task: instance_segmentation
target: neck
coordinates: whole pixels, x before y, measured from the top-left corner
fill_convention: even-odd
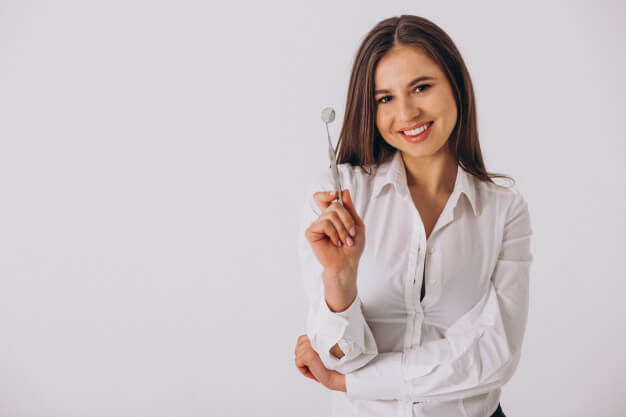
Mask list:
[[[458,165],[452,154],[445,147],[438,154],[415,158],[403,152],[402,155],[406,171],[407,181],[407,185],[410,189],[417,190],[428,195],[434,196],[443,193],[448,194],[453,191],[457,173]]]

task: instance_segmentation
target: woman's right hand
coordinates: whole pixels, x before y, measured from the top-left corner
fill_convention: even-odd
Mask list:
[[[333,274],[339,277],[352,277],[355,281],[359,260],[365,245],[365,226],[354,207],[349,190],[344,190],[342,196],[344,207],[336,199],[337,192],[315,192],[313,197],[318,207],[322,210],[322,214],[306,229],[305,235],[317,259],[324,268],[325,273]],[[339,284],[344,287],[350,284],[357,284],[344,282]],[[354,229],[354,235],[350,234],[350,229]]]

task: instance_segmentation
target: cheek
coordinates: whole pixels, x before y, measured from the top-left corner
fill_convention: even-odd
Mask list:
[[[389,128],[389,116],[385,110],[380,108],[377,109],[376,116],[376,123],[379,130],[388,130]]]
[[[444,116],[448,119],[454,124],[456,117],[457,112],[456,105],[454,98],[451,93],[445,95],[436,97],[432,105],[435,110],[440,114]]]

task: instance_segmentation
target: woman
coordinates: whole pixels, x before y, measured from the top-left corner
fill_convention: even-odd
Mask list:
[[[531,225],[526,201],[517,189],[496,184],[491,178],[506,176],[486,172],[478,140],[474,94],[468,71],[454,43],[444,31],[425,18],[405,15],[380,21],[365,37],[357,54],[350,81],[345,116],[338,145],[338,162],[344,205],[337,203],[330,171],[322,173],[307,196],[299,243],[299,255],[309,302],[306,334],[297,338],[295,363],[302,374],[319,382],[332,391],[332,416],[504,416],[500,404],[501,387],[512,377],[519,361],[528,312]]]

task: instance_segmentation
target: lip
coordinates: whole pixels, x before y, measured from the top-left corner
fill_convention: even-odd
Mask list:
[[[410,127],[404,128],[405,129],[400,129],[400,132],[405,131],[413,130],[431,122],[433,121],[426,121],[417,124]]]
[[[434,124],[434,121],[425,131],[416,136],[409,136],[405,134],[401,131],[400,133],[406,141],[413,144],[418,143],[423,141],[427,138],[431,131]],[[424,124],[424,123],[421,124],[417,126],[425,125]],[[409,130],[413,129],[412,127],[411,129],[407,129]]]

